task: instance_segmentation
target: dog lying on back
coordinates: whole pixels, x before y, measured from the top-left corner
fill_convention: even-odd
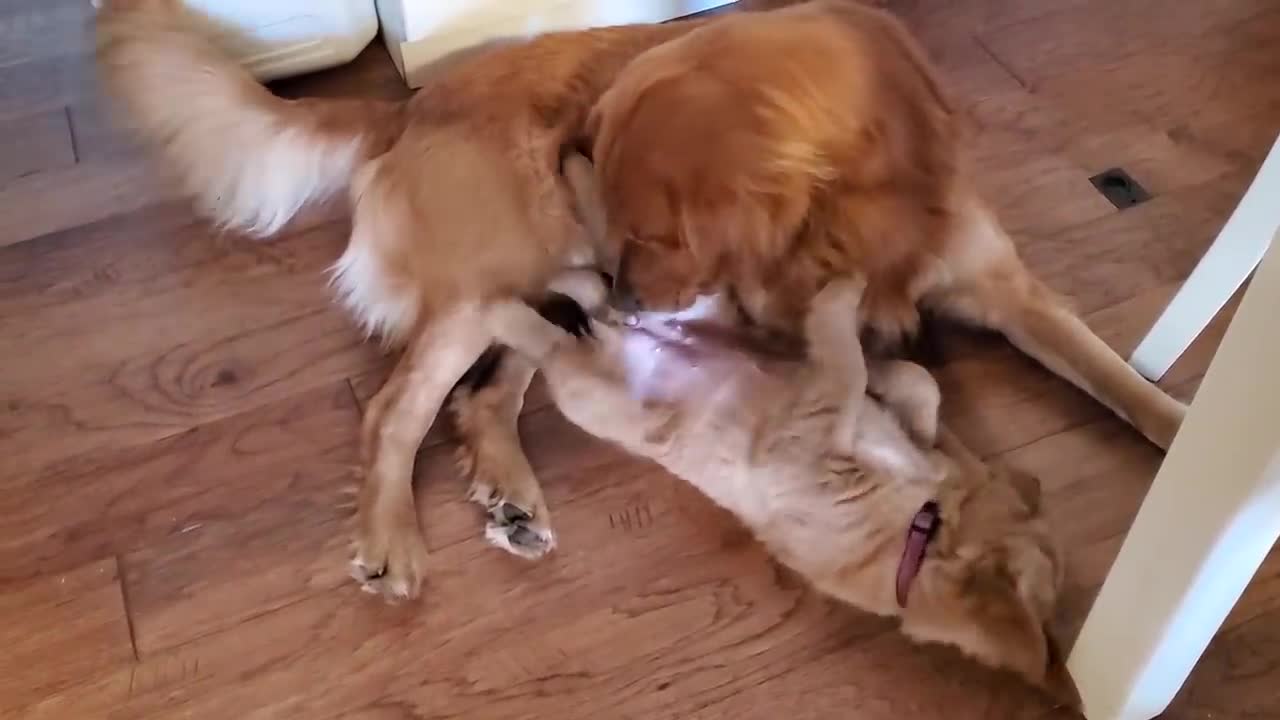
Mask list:
[[[623,324],[590,319],[583,307],[599,307],[607,295],[603,282],[563,283],[577,299],[555,294],[537,309],[515,301],[495,308],[488,318],[495,338],[542,368],[555,404],[569,420],[587,432],[661,464],[738,517],[775,556],[827,594],[869,612],[901,618],[903,631],[913,639],[951,644],[989,666],[1011,670],[1066,703],[1078,706],[1078,697],[1048,629],[1062,580],[1063,564],[1041,511],[1038,479],[1003,468],[986,466],[943,434],[938,448],[938,387],[924,368],[902,360],[864,360],[856,314],[864,286],[861,281],[835,280],[816,296],[802,325],[808,352],[789,357],[755,351],[731,328],[698,313],[714,314],[714,303],[702,302],[683,315],[636,315]]]

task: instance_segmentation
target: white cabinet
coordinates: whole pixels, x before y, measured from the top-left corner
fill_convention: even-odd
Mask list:
[[[186,5],[227,28],[226,42],[236,57],[258,78],[265,81],[340,65],[351,60],[362,51],[377,34],[378,22],[374,0],[184,0]],[[100,5],[103,0],[94,0],[94,6]]]
[[[432,61],[448,53],[482,42],[500,38],[525,37],[551,31],[579,29],[588,27],[664,21],[729,4],[732,0],[376,0],[383,36],[390,52],[407,83],[413,88],[421,85],[420,71]]]

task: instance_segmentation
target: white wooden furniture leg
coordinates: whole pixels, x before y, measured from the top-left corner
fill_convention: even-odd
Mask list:
[[[1151,381],[1159,380],[1249,276],[1267,250],[1280,223],[1280,139],[1278,139],[1243,198],[1209,249],[1146,336],[1132,353],[1130,364]]]
[[[1280,379],[1280,333],[1276,332],[1276,312],[1280,305],[1280,250],[1267,253],[1235,316],[1093,606],[1067,664],[1081,692],[1088,720],[1151,720],[1167,707],[1280,534]]]

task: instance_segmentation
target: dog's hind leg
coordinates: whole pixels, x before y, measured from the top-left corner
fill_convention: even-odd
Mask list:
[[[533,308],[516,300],[496,303],[487,312],[491,337],[518,352],[504,352],[503,347],[490,347],[482,361],[491,365],[487,368],[475,367],[455,390],[451,405],[462,442],[459,454],[460,466],[472,480],[471,499],[483,506],[490,515],[485,537],[497,546],[523,557],[538,558],[555,546],[550,514],[540,484],[519,443],[517,422],[528,386],[535,372],[535,363],[549,355],[560,342],[571,341],[574,335],[586,332],[590,322],[582,305],[602,305],[607,291],[599,275],[591,270],[566,271],[551,283],[552,296],[542,303],[542,311],[554,313],[556,308],[563,308],[570,316],[559,320],[571,324],[567,330],[552,323]]]
[[[1185,405],[1145,379],[1076,315],[1058,295],[1031,274],[1016,253],[1014,245],[990,212],[976,205],[970,211],[969,219],[952,242],[950,265],[953,275],[951,286],[929,298],[928,305],[946,315],[1001,332],[1016,347],[1102,403],[1161,448],[1167,450],[1186,412]]]
[[[540,484],[520,444],[517,421],[536,367],[527,359],[517,353],[505,352],[496,357],[492,375],[476,387],[462,383],[455,391],[450,404],[461,441],[458,457],[462,470],[471,480],[470,499],[484,507],[489,516],[484,536],[493,544],[521,557],[536,558],[551,550],[555,544],[550,515]]]
[[[1157,446],[1167,450],[1185,415],[1185,405],[1145,379],[1100,338],[1047,287],[1022,267],[1020,272],[999,271],[977,281],[964,290],[950,293],[942,307],[959,317],[999,331],[1015,346],[1050,370],[1090,395],[1128,422]]]
[[[365,589],[393,600],[417,596],[423,578],[426,550],[419,524],[412,489],[412,472],[416,453],[451,388],[491,342],[483,317],[484,307],[475,303],[458,306],[427,323],[412,339],[387,383],[371,400],[363,424],[365,479],[359,497],[356,553],[351,572]]]

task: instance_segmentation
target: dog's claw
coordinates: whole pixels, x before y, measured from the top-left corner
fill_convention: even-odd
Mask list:
[[[496,507],[494,511],[495,517],[507,524],[516,524],[529,521],[533,518],[529,513],[514,504],[503,502]]]
[[[531,559],[538,559],[555,547],[554,535],[549,527],[532,513],[510,502],[500,502],[489,509],[491,520],[487,523],[485,534],[490,543],[520,557]]]

